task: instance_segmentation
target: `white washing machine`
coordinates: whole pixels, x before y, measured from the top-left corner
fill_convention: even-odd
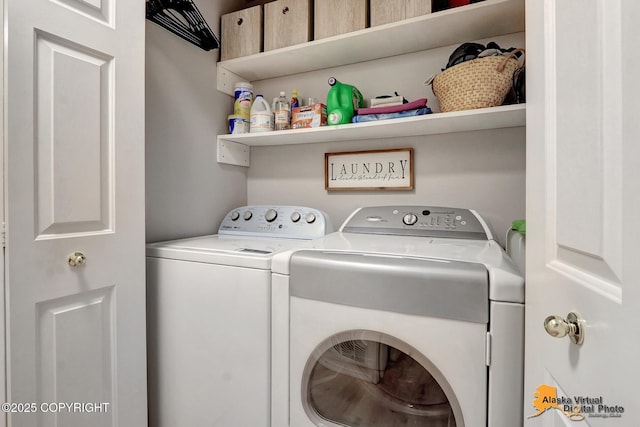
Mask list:
[[[474,210],[416,206],[361,207],[348,218],[339,231],[314,241],[313,248],[302,248],[280,254],[272,260],[273,321],[272,426],[352,426],[511,427],[523,425],[523,377],[524,280],[497,242],[487,224]]]
[[[149,424],[154,427],[199,426],[268,426],[270,417],[270,339],[271,259],[277,253],[306,245],[314,238],[322,236],[332,229],[324,213],[316,209],[293,206],[247,206],[230,211],[223,220],[216,235],[149,244],[147,250]]]

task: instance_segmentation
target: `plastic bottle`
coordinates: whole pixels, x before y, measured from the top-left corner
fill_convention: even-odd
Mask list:
[[[513,220],[511,229],[507,231],[506,244],[506,251],[520,271],[524,277],[526,269],[526,264],[525,260],[526,256],[526,220]]]
[[[328,82],[331,87],[327,96],[327,102],[328,124],[331,125],[350,123],[356,109],[365,107],[364,98],[358,89],[351,85],[341,83],[332,76]]]
[[[290,122],[291,128],[295,128],[293,127],[294,113],[294,108],[296,108],[300,107],[300,103],[299,101],[297,89],[293,89],[292,91],[292,95],[290,103]]]
[[[257,94],[251,108],[250,119],[250,133],[272,131],[273,129],[273,114],[268,103],[261,94]]]
[[[249,120],[250,116],[250,110],[253,99],[253,87],[250,83],[244,82],[237,82],[234,87],[234,115],[240,116]]]
[[[300,106],[299,102],[297,89],[293,89],[292,92],[292,96],[290,104],[291,108],[292,109]]]
[[[279,97],[275,103],[275,130],[285,130],[290,129],[290,104],[285,95],[285,91],[281,91]]]

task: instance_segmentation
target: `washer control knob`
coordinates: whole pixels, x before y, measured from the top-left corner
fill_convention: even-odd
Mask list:
[[[313,213],[309,213],[305,215],[305,221],[310,224],[314,222],[315,222],[316,218],[315,214]]]
[[[411,213],[407,213],[409,214],[405,214],[403,218],[403,223],[406,225],[413,225],[417,223],[418,219],[418,218],[415,214]]]
[[[244,220],[248,221],[249,220],[251,219],[253,215],[251,211],[245,211],[243,215]]]
[[[234,221],[238,220],[240,216],[240,213],[237,211],[233,211],[231,214],[231,220]]]
[[[265,214],[265,218],[267,222],[272,222],[277,218],[278,214],[276,210],[274,209],[269,209]]]
[[[291,221],[295,223],[297,223],[301,218],[301,214],[298,212],[293,212],[290,217]]]

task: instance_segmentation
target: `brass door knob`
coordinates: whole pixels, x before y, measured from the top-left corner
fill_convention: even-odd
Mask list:
[[[566,320],[560,316],[554,315],[547,317],[544,322],[544,326],[547,333],[553,337],[560,338],[564,337],[568,335],[571,340],[574,344],[581,345],[584,341],[584,321],[577,313],[571,312],[568,315]]]
[[[86,262],[86,257],[83,253],[79,252],[75,252],[71,254],[70,254],[68,258],[68,262],[69,266],[74,267],[84,265]]]

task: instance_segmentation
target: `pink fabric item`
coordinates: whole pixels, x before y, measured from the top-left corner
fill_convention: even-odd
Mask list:
[[[427,102],[427,98],[422,98],[417,100],[407,103],[401,105],[389,106],[376,107],[368,108],[361,108],[356,110],[356,115],[377,114],[384,114],[393,113],[416,109],[422,108],[426,106]]]

